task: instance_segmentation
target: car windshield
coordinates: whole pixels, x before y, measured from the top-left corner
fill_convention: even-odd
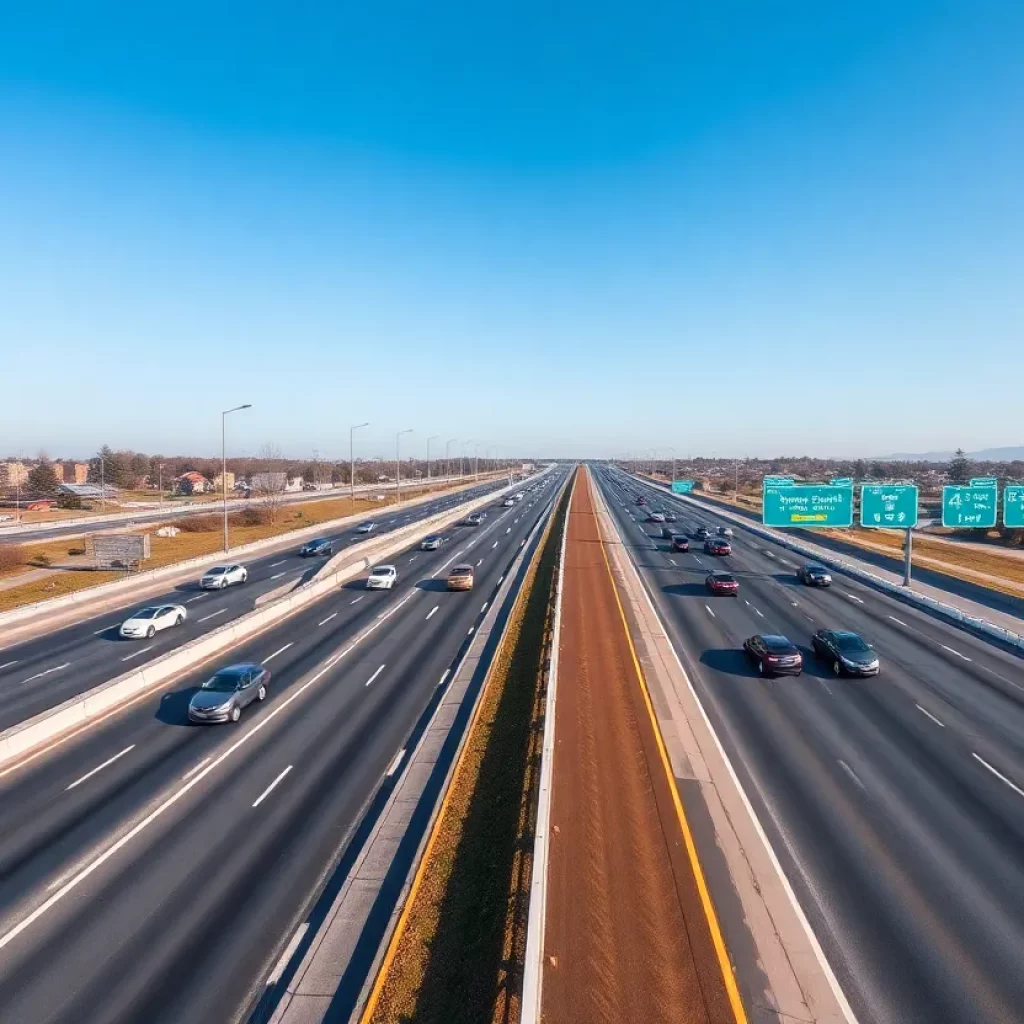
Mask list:
[[[713,575],[714,581],[721,583],[736,583],[735,577],[730,574],[719,573]]]
[[[822,566],[813,565],[809,566],[807,571],[813,574],[826,574],[827,570]]]
[[[765,636],[763,639],[765,645],[768,650],[778,653],[790,653],[794,651],[793,645],[789,642],[787,638],[780,636]]]
[[[240,679],[241,673],[237,671],[224,671],[216,674],[203,684],[203,690],[219,692],[230,692],[236,689]]]
[[[215,567],[207,570],[207,575],[211,576],[223,574],[228,571],[228,567]]]
[[[468,565],[455,566],[451,571],[451,576],[460,575],[468,575],[473,573],[473,567]]]
[[[836,646],[841,652],[848,653],[862,653],[871,649],[862,638],[854,634],[838,634],[836,637]]]
[[[133,614],[130,618],[143,620],[152,619],[158,616],[160,609],[156,607],[148,607],[140,610]]]
[[[379,576],[384,575],[389,575],[392,571],[391,567],[380,566],[378,567],[374,567],[371,571],[371,575]]]

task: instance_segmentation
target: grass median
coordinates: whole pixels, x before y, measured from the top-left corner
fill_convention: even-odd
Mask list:
[[[525,941],[548,652],[551,636],[554,585],[569,493],[567,488],[532,566],[494,663],[435,834],[402,934],[395,939],[394,957],[370,1020],[375,1024],[511,1024],[518,1019]]]

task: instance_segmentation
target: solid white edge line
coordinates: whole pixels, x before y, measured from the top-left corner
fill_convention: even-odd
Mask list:
[[[271,654],[260,663],[265,665],[271,660],[295,644],[294,641],[286,644]]]
[[[252,809],[258,807],[265,799],[289,773],[292,769],[293,765],[288,765],[261,794],[252,805]]]
[[[135,748],[135,744],[132,744],[99,765],[66,787],[65,792],[72,790],[82,783],[95,775],[104,768],[115,762]]]
[[[995,776],[1021,796],[1024,797],[1024,791],[1004,775],[976,753],[972,751],[972,756]]]
[[[381,664],[377,669],[371,676],[364,685],[368,687],[374,682],[383,671],[386,666],[385,664]]]
[[[632,559],[628,559],[627,564],[636,578],[648,605],[669,641],[668,647],[709,731],[741,800],[775,870],[781,885],[790,902],[833,993],[848,1024],[858,1024],[857,1019],[795,893],[742,785],[731,761],[714,728],[698,693],[684,668],[668,632]],[[771,807],[766,800],[765,807]],[[613,520],[613,528],[618,532]]]
[[[943,722],[921,705],[915,702],[915,707],[933,722],[940,727],[945,728],[945,726]]]
[[[265,987],[268,988],[278,983],[309,927],[309,921],[302,923],[296,930],[267,980]]]

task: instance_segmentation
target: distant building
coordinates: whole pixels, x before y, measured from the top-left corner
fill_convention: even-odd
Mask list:
[[[187,495],[207,493],[213,487],[204,475],[195,471],[190,471],[179,476],[176,480],[176,488],[179,493]]]
[[[293,477],[288,477],[284,490],[287,492],[297,492],[303,490],[304,479],[301,475]]]
[[[70,461],[56,461],[52,463],[52,467],[59,483],[68,483],[83,484],[88,481],[89,464]]]
[[[73,494],[84,499],[98,499],[102,497],[111,498],[116,497],[118,488],[108,484],[101,489],[100,484],[83,484],[61,483],[58,491],[63,494]]]
[[[0,487],[12,488],[22,486],[26,483],[30,467],[19,461],[0,462]]]
[[[224,475],[218,473],[214,478],[213,483],[213,489],[218,492],[222,492],[226,481],[227,490],[231,490],[235,488],[235,474],[231,471],[227,471]]]

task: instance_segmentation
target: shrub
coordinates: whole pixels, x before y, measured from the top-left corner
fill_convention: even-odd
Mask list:
[[[187,517],[172,524],[182,532],[193,533],[214,532],[222,527],[222,519],[216,515],[196,515]]]
[[[6,545],[0,545],[0,572],[5,572],[12,571],[25,565],[26,559],[24,550],[18,545]]]
[[[67,554],[70,556],[81,556],[86,554],[86,549],[83,547],[72,547],[68,549]]]
[[[32,564],[42,567],[47,567],[52,564],[52,560],[48,554],[44,552],[38,552],[31,559]]]
[[[253,507],[251,506],[246,508],[241,512],[237,514],[236,520],[239,525],[246,526],[254,526],[265,525],[271,523],[272,519],[269,509],[261,507]]]

